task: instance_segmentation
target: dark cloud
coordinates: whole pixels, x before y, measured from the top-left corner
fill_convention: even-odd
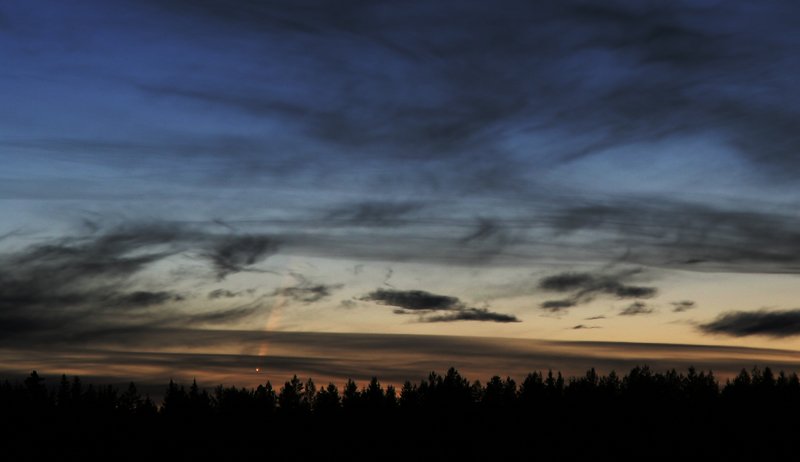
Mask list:
[[[637,301],[631,304],[619,312],[619,316],[630,316],[648,314],[652,314],[655,310],[655,309],[642,302]]]
[[[485,308],[479,308],[469,307],[456,297],[434,294],[419,290],[390,290],[380,288],[360,298],[360,300],[376,302],[376,303],[400,308],[393,311],[396,314],[411,314],[416,313],[420,315],[419,320],[423,322],[445,322],[467,320],[501,322],[520,322],[515,316],[492,312]],[[446,314],[434,314],[439,311],[446,311]]]
[[[655,296],[657,292],[657,289],[652,287],[623,286],[622,286],[615,288],[613,292],[618,298],[649,298]]]
[[[593,320],[606,319],[606,316],[602,315],[597,315],[599,316],[595,316],[584,318],[586,320]]]
[[[396,306],[408,310],[452,310],[461,308],[463,305],[459,299],[455,297],[435,294],[419,290],[390,290],[380,288],[362,297],[361,300],[368,301],[372,301],[382,305]]]
[[[583,324],[579,324],[574,326],[570,329],[575,330],[594,329],[602,328],[599,326],[588,326]]]
[[[735,311],[721,314],[711,322],[698,325],[701,331],[708,334],[720,334],[738,337],[753,336],[761,336],[781,338],[800,335],[800,309],[793,310],[773,311],[762,310],[758,311]]]
[[[425,322],[433,322],[470,321],[488,321],[505,323],[510,322],[522,322],[515,317],[517,316],[488,311],[486,308],[463,308],[447,314],[427,316],[422,319]]]
[[[179,299],[178,295],[165,291],[136,289],[131,278],[150,265],[176,253],[178,234],[160,226],[151,227],[121,228],[105,234],[55,239],[43,244],[36,244],[15,252],[0,255],[0,317],[31,330],[39,325],[51,328],[75,321],[91,321],[93,311],[99,313],[118,308],[144,308]]]
[[[539,287],[545,290],[560,292],[566,292],[580,290],[584,289],[588,285],[595,285],[595,278],[593,275],[586,273],[563,273],[557,275],[545,277],[539,283]]]
[[[147,307],[155,305],[160,305],[172,301],[181,301],[185,299],[182,296],[166,291],[151,292],[147,291],[137,291],[122,295],[113,300],[114,304],[123,308],[134,307]]]
[[[674,302],[670,303],[673,307],[673,312],[684,312],[696,308],[696,304],[694,301],[686,300]]]
[[[568,272],[545,277],[539,281],[538,286],[542,290],[555,292],[570,293],[569,297],[565,299],[545,301],[540,305],[542,309],[557,312],[572,307],[590,302],[599,295],[611,295],[620,299],[637,298],[649,298],[656,295],[657,289],[653,287],[636,286],[625,283],[641,270],[628,270],[604,273],[580,273]]]
[[[540,308],[553,312],[559,312],[567,308],[573,307],[577,305],[578,301],[573,299],[564,299],[560,300],[548,300],[541,303]]]

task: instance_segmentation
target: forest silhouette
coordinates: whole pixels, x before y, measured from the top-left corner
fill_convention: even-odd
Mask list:
[[[170,381],[159,404],[141,394],[133,382],[126,389],[83,383],[79,377],[42,378],[35,370],[23,382],[0,384],[0,411],[5,453],[15,457],[46,456],[102,457],[108,460],[137,460],[150,454],[197,458],[267,456],[282,460],[303,460],[313,457],[362,456],[388,459],[483,458],[524,454],[524,458],[608,455],[623,458],[698,456],[764,457],[794,453],[800,407],[800,381],[796,373],[773,372],[770,368],[745,370],[721,384],[712,373],[689,368],[686,373],[670,370],[658,373],[643,365],[621,376],[612,371],[604,376],[591,369],[582,376],[565,378],[558,372],[532,372],[519,382],[495,376],[485,383],[469,380],[452,367],[443,374],[432,372],[417,384],[407,380],[400,388],[382,385],[376,377],[361,386],[349,379],[341,390],[332,383],[322,386],[295,376],[277,389],[269,381],[253,389],[222,385],[204,390],[194,381],[188,386]]]

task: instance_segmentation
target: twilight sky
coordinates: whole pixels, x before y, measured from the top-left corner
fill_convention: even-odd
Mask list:
[[[255,381],[254,367],[280,374],[300,372],[333,379],[382,373],[395,380],[454,364],[481,376],[550,367],[567,371],[593,366],[621,367],[637,361],[669,365],[700,364],[731,372],[760,361],[800,366],[800,213],[800,90],[795,83],[800,72],[800,6],[794,1],[412,1],[25,1],[0,2],[0,369],[18,373],[32,368],[102,377],[169,377],[178,369],[204,380]]]

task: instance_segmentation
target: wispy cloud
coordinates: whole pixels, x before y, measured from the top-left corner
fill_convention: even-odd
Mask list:
[[[216,289],[208,293],[207,297],[210,299],[230,298],[234,298],[240,295],[240,293],[224,289]]]
[[[170,281],[159,281],[147,277],[154,266],[181,255],[200,255],[217,276],[245,270],[265,258],[273,240],[251,236],[220,235],[184,226],[161,224],[136,224],[109,228],[95,227],[89,234],[51,239],[0,255],[0,330],[6,335],[20,338],[41,331],[67,336],[100,328],[112,328],[122,326],[219,325],[242,319],[257,312],[262,307],[249,302],[243,306],[218,310],[198,309],[186,310],[185,302],[198,294],[169,290]],[[223,288],[208,293],[207,300],[229,298],[237,294]],[[204,279],[203,271],[190,277]]]
[[[696,308],[696,302],[689,300],[681,300],[683,301],[672,302],[671,304],[673,307],[673,312],[684,312]]]
[[[558,312],[577,305],[589,303],[599,295],[609,295],[619,299],[640,298],[650,298],[656,295],[657,289],[653,287],[630,285],[625,283],[641,271],[637,269],[603,273],[589,273],[567,272],[545,277],[539,281],[538,286],[541,290],[568,294],[567,298],[556,300],[548,300],[540,304],[541,308],[553,312]]]
[[[619,312],[619,316],[631,316],[651,314],[655,312],[654,308],[642,302],[634,302]]]
[[[294,82],[273,76],[274,84],[315,91],[313,101],[299,92],[278,93],[249,79],[232,88],[214,79],[196,79],[190,82],[166,80],[142,85],[142,89],[161,98],[166,96],[204,103],[209,110],[226,110],[260,118],[276,118],[307,136],[355,151],[381,146],[392,156],[396,151],[440,158],[488,148],[501,155],[505,153],[491,141],[499,134],[534,125],[542,132],[561,131],[570,139],[555,151],[564,159],[586,156],[610,147],[629,145],[644,140],[695,135],[710,130],[718,133],[760,169],[783,168],[794,176],[799,164],[788,154],[797,150],[800,140],[789,127],[793,112],[769,96],[782,92],[795,93],[775,64],[790,55],[791,47],[781,34],[790,26],[780,18],[791,16],[792,9],[781,1],[753,12],[742,5],[700,5],[678,2],[641,6],[629,1],[593,6],[577,0],[536,7],[521,1],[504,2],[505,8],[444,2],[433,5],[412,4],[401,7],[381,1],[368,8],[345,7],[332,11],[325,5],[300,10],[289,2],[264,5],[239,3],[232,5],[174,1],[159,5],[165,17],[188,16],[210,34],[282,39],[281,45],[270,50],[284,59],[283,66],[306,71],[293,74]],[[754,68],[764,69],[775,86],[756,92],[731,92],[727,89],[761,85]],[[382,58],[383,67],[371,67],[367,81],[359,73],[364,55]],[[731,35],[730,24],[745,21],[751,26]],[[571,31],[570,37],[556,36],[553,24]],[[295,58],[290,51],[302,46],[306,59]],[[451,19],[446,25],[435,19],[446,13]],[[697,17],[718,18],[714,21],[696,21]]]
[[[327,284],[313,283],[301,274],[292,272],[292,276],[299,282],[295,286],[281,287],[275,290],[273,295],[283,297],[292,301],[307,304],[311,304],[329,297],[334,291],[342,288],[343,284]]]
[[[275,239],[268,236],[233,236],[220,238],[219,241],[208,255],[217,273],[217,277],[221,280],[230,274],[244,271],[256,264],[263,261],[268,257],[276,253],[278,247]]]
[[[704,205],[666,200],[628,200],[626,201],[601,203],[565,209],[554,221],[554,228],[567,237],[587,230],[612,240],[605,245],[624,249],[625,261],[653,266],[678,268],[697,271],[725,271],[796,272],[800,262],[797,251],[800,240],[798,229],[798,218],[786,210],[752,212],[745,208]],[[588,256],[593,254],[588,245],[583,250]]]

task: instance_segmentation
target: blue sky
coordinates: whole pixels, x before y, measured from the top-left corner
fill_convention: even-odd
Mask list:
[[[0,319],[20,342],[69,334],[87,340],[113,329],[195,328],[463,335],[544,339],[698,343],[796,349],[800,323],[793,280],[800,266],[796,184],[800,171],[797,87],[800,9],[793,2],[685,1],[442,2],[176,1],[4,2],[0,7],[0,214]]]

